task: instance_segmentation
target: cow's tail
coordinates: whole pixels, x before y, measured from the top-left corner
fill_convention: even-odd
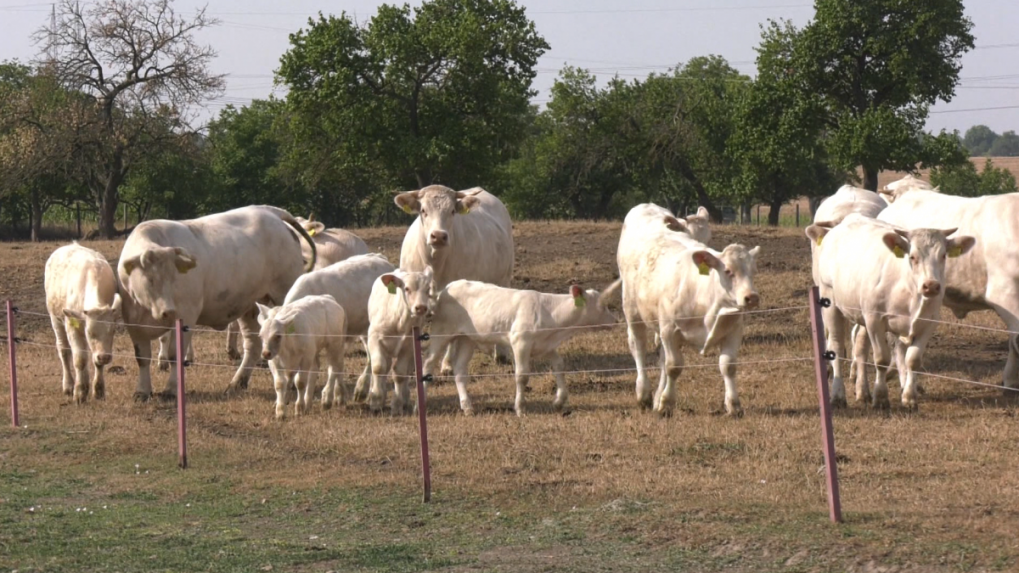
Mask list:
[[[312,238],[298,221],[287,211],[278,207],[268,206],[262,206],[269,210],[294,229],[308,244],[311,250],[311,256],[305,265],[304,271],[309,272],[314,269],[317,257],[317,251],[315,243]]]

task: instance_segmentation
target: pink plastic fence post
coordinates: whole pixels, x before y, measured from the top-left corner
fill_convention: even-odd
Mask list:
[[[424,488],[423,499],[425,503],[429,502],[431,497],[431,486],[429,453],[426,414],[426,398],[424,385],[423,366],[421,344],[421,333],[419,327],[413,327],[413,337],[417,392],[419,420],[420,446],[421,450],[423,483]]]
[[[185,354],[186,348],[183,342],[184,327],[181,319],[177,319],[175,324],[176,336],[177,402],[179,455],[179,468],[184,469],[188,468],[187,455],[186,422],[185,368]]]
[[[827,362],[825,341],[821,310],[823,303],[831,304],[826,298],[824,302],[820,299],[818,287],[814,286],[810,292],[810,316],[814,345],[815,371],[818,390],[822,435],[830,518],[833,523],[841,523],[842,519],[837,468],[837,462],[835,453],[834,438],[827,379]]]
[[[16,344],[15,329],[15,309],[11,300],[6,300],[7,331],[9,355],[11,403],[12,426],[16,428],[19,426],[18,395],[17,390]]]

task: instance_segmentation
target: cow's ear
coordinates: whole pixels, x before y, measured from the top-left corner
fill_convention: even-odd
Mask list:
[[[574,301],[575,307],[580,308],[586,306],[586,293],[580,285],[575,284],[570,286],[570,294]]]
[[[256,302],[257,308],[259,312],[257,319],[259,325],[262,326],[269,319],[271,312],[271,308],[265,305]]]
[[[710,218],[708,210],[703,206],[699,206],[696,215],[702,217],[703,217],[707,220],[710,220]]]
[[[408,214],[417,214],[420,210],[419,191],[410,191],[397,194],[394,198],[395,204]]]
[[[814,224],[807,227],[805,231],[806,236],[814,243],[819,246],[822,244],[823,239],[831,229],[823,224]]]
[[[309,235],[313,237],[317,235],[322,233],[325,229],[325,225],[321,222],[309,221],[307,225],[306,224],[306,229]]]
[[[683,220],[671,215],[663,215],[663,222],[667,228],[672,231],[689,233],[689,229],[687,223]]]
[[[382,283],[388,290],[389,294],[396,294],[398,288],[399,289],[404,288],[404,282],[397,274],[388,273],[381,276],[380,279]]]
[[[197,263],[194,258],[189,255],[185,250],[179,247],[174,247],[175,255],[174,263],[177,269],[180,274],[185,274],[189,271],[197,266]]]
[[[704,275],[708,275],[711,268],[718,270],[724,269],[724,265],[720,259],[708,251],[704,250],[699,250],[692,253],[693,262],[697,265],[700,274]]]
[[[906,253],[909,251],[909,241],[899,233],[895,232],[888,232],[883,235],[882,240],[885,246],[898,258],[904,258]]]
[[[138,255],[127,259],[122,262],[122,266],[124,270],[125,274],[130,275],[133,270],[141,266],[141,259]]]
[[[479,204],[480,200],[474,195],[470,195],[456,201],[456,213],[463,215],[469,213],[471,208]]]
[[[115,313],[120,312],[122,308],[122,304],[123,300],[119,293],[114,295],[114,299],[110,309],[112,311]]]
[[[948,256],[953,258],[961,256],[967,253],[975,246],[976,240],[973,236],[960,236],[952,238],[947,241],[947,252]]]
[[[71,327],[77,330],[81,328],[82,324],[85,320],[85,316],[82,312],[76,311],[69,309],[64,309],[63,313],[68,320]]]
[[[761,247],[758,245],[749,250],[749,255],[756,260],[761,251]]]

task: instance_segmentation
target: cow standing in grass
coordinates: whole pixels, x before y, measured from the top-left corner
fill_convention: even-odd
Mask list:
[[[99,253],[75,243],[55,250],[46,262],[44,277],[47,309],[56,338],[58,353],[62,367],[62,387],[64,394],[72,395],[77,403],[84,403],[89,397],[88,372],[89,357],[95,369],[91,383],[91,395],[97,400],[105,397],[104,369],[112,360],[115,324],[120,314],[122,302],[117,290],[117,283],[111,264]]]

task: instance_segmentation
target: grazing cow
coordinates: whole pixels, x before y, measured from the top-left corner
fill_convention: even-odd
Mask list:
[[[462,279],[477,280],[500,286],[509,286],[514,264],[514,246],[510,216],[502,201],[479,187],[464,191],[456,191],[440,185],[433,185],[420,190],[401,193],[394,198],[395,204],[409,214],[418,215],[407,231],[401,248],[400,268],[407,271],[422,272],[428,265],[434,270],[435,293],[454,280]],[[506,351],[497,346],[497,358],[505,362]],[[449,362],[444,360],[443,371],[449,371]]]
[[[947,259],[959,257],[971,250],[975,242],[972,236],[947,237],[956,230],[913,229],[904,230],[883,222],[854,213],[832,229],[815,223],[806,229],[806,235],[818,246],[820,295],[831,300],[833,305],[823,310],[825,323],[831,328],[829,347],[840,359],[845,355],[847,322],[864,326],[877,368],[872,405],[884,408],[889,406],[886,378],[892,356],[886,332],[896,335],[901,343],[904,360],[899,363],[902,382],[902,405],[908,408],[917,408],[915,377],[926,346],[936,329],[944,294],[944,272]],[[856,399],[865,401],[871,393],[866,381],[865,348],[856,341],[853,359],[856,363]],[[831,399],[833,406],[846,406],[842,360],[835,360]]]
[[[331,295],[345,311],[347,335],[366,336],[369,328],[368,301],[371,294],[373,285],[378,277],[386,273],[391,273],[397,269],[382,254],[359,255],[304,275],[297,279],[286,296],[284,305],[310,295]],[[362,400],[366,398],[370,379],[370,363],[366,363],[365,368],[355,385],[354,400]],[[367,346],[367,340],[362,337],[362,342]]]
[[[321,398],[323,409],[330,409],[335,398],[342,404],[347,403],[347,391],[344,376],[344,346],[346,335],[346,320],[344,310],[330,295],[308,295],[274,309],[258,304],[259,337],[262,345],[262,358],[269,361],[277,396],[275,414],[277,418],[283,418],[290,385],[296,386],[295,415],[308,413],[323,350],[328,369],[326,382]]]
[[[44,277],[47,308],[55,335],[62,368],[62,387],[64,394],[72,395],[79,405],[87,400],[89,393],[87,365],[90,351],[95,375],[91,382],[91,394],[96,399],[104,399],[104,368],[112,359],[115,324],[120,314],[122,301],[117,291],[117,283],[111,265],[100,253],[75,243],[54,250],[46,263]]]
[[[904,178],[887,184],[879,191],[883,198],[890,204],[903,194],[910,191],[917,190],[938,191],[938,188],[932,187],[930,183],[921,179],[915,177],[911,174],[907,174]],[[815,220],[821,220],[816,217]]]
[[[386,398],[387,378],[393,371],[395,391],[390,410],[394,416],[411,409],[409,398],[409,381],[414,375],[413,327],[423,327],[427,317],[432,310],[434,301],[432,297],[434,276],[431,267],[426,266],[423,272],[408,272],[401,269],[382,275],[374,282],[368,304],[370,325],[368,329],[368,350],[372,373],[368,404],[372,411],[380,411]]]
[[[676,403],[675,385],[682,370],[682,345],[691,344],[703,354],[717,347],[720,352],[719,365],[725,384],[725,408],[730,415],[742,415],[735,380],[736,370],[735,360],[742,340],[743,312],[758,307],[760,299],[752,284],[760,247],[749,248],[733,243],[719,253],[692,239],[677,238],[681,234],[649,233],[643,227],[644,219],[637,212],[633,218],[628,214],[623,226],[617,256],[623,292],[623,309],[627,321],[629,346],[638,370],[636,390],[640,405],[652,407],[651,387],[648,383],[645,363],[648,343],[649,325],[656,325],[661,340],[663,369],[653,408],[662,415],[670,414]]]
[[[304,269],[298,235],[311,244],[311,239],[293,216],[281,209],[267,206],[251,206],[185,221],[154,220],[141,223],[132,231],[123,248],[118,267],[118,274],[125,324],[134,344],[139,370],[135,399],[146,400],[152,393],[150,374],[151,341],[165,333],[179,317],[188,326],[200,325],[222,330],[240,318],[245,354],[227,390],[245,388],[259,352],[256,302],[279,304],[298,277],[315,263],[312,259]],[[176,390],[176,373],[171,369],[165,393],[172,396]],[[192,334],[185,332],[183,346],[188,346]],[[170,344],[170,357],[174,360],[175,348]]]
[[[627,220],[633,222],[632,229],[636,231],[641,230],[656,234],[666,231],[674,231],[707,245],[711,238],[710,218],[705,207],[699,207],[697,214],[688,216],[684,219],[675,217],[668,209],[652,203],[637,204],[627,215]]]
[[[1019,193],[968,198],[942,194],[932,191],[914,190],[899,196],[878,218],[898,227],[958,228],[959,233],[976,237],[976,247],[962,256],[949,260],[945,269],[945,286],[944,304],[959,318],[963,318],[973,311],[994,310],[1012,333],[1019,332],[1019,254],[1016,247],[1019,242],[1019,228],[1015,223],[1019,218]],[[1010,334],[1008,355],[1003,374],[1003,383],[1006,388],[1019,388],[1019,342],[1014,334]]]
[[[878,193],[849,185],[843,185],[831,196],[823,200],[817,209],[813,218],[814,222],[824,222],[831,225],[835,225],[848,215],[852,213],[857,213],[873,218],[881,211],[888,206],[888,202]]]
[[[453,347],[453,368],[461,407],[465,414],[473,415],[473,408],[466,390],[470,361],[477,347],[504,343],[512,348],[516,375],[516,393],[514,408],[519,417],[523,414],[523,398],[531,370],[531,361],[535,358],[551,359],[558,389],[553,404],[554,411],[562,411],[567,401],[567,387],[564,372],[564,361],[557,351],[561,344],[586,330],[613,325],[618,321],[603,303],[619,286],[618,280],[602,293],[572,285],[568,294],[547,294],[529,290],[512,289],[475,281],[459,280],[451,283],[437,296],[430,331],[433,340],[425,370],[430,373],[434,362],[447,345]]]

